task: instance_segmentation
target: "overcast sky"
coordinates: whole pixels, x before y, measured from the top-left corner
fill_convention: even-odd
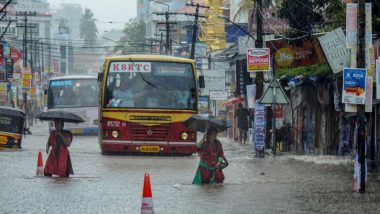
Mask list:
[[[91,9],[94,14],[95,18],[98,20],[97,25],[100,34],[106,30],[116,29],[120,29],[124,28],[124,24],[130,19],[136,17],[137,9],[136,4],[137,0],[48,0],[51,8],[57,8],[62,3],[76,3],[82,5],[83,9],[87,8]],[[103,22],[109,22],[110,21],[117,22],[113,24]]]

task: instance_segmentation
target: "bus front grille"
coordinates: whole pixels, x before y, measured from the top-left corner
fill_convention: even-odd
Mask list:
[[[141,125],[136,125],[132,126],[132,140],[139,141],[166,141],[168,136],[169,126],[169,125],[146,126]]]

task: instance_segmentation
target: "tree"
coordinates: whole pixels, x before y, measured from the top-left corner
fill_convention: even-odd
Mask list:
[[[125,52],[129,53],[134,52],[140,53],[145,52],[145,43],[146,27],[144,22],[140,20],[136,19],[130,19],[128,23],[127,22],[123,31],[124,32],[124,36],[120,38],[119,42],[119,46],[115,48],[115,52],[122,50]]]
[[[80,36],[84,41],[85,45],[92,45],[96,43],[98,30],[96,24],[95,25],[96,18],[95,20],[94,15],[90,9],[86,8],[85,11],[85,12],[82,16],[80,25],[81,29],[80,32]]]
[[[310,34],[312,33],[316,24],[318,24],[324,28],[333,28],[338,26],[342,26],[344,21],[345,9],[344,5],[341,0],[283,0],[280,6],[279,12],[278,14],[280,18],[288,19],[289,25],[293,30],[289,34],[295,37]]]

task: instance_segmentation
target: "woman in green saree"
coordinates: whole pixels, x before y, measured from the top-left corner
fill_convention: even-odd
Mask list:
[[[217,141],[217,129],[210,128],[204,136],[202,140],[198,144],[198,153],[200,160],[196,174],[193,183],[198,185],[205,184],[218,184],[223,183],[224,177],[225,179],[222,169],[228,166],[228,162],[224,155],[222,145],[218,139]]]

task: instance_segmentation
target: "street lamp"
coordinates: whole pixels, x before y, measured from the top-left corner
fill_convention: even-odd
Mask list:
[[[255,38],[248,32],[243,28],[226,17],[224,16],[219,16],[217,17],[225,20],[229,22],[235,26],[237,27],[251,38],[256,41],[256,38]]]
[[[170,5],[156,0],[150,0],[148,1],[153,2],[164,5],[168,7],[167,10],[168,12],[170,9]]]
[[[119,41],[114,40],[110,38],[103,36],[102,37],[103,39],[113,42],[117,44],[118,45],[114,47],[121,48],[121,51],[124,52],[125,44],[123,44]],[[115,52],[114,50],[113,52]]]
[[[119,45],[122,45],[124,44],[120,44],[122,43],[120,41],[116,41],[110,38],[103,36],[101,37],[106,40],[111,41]]]

